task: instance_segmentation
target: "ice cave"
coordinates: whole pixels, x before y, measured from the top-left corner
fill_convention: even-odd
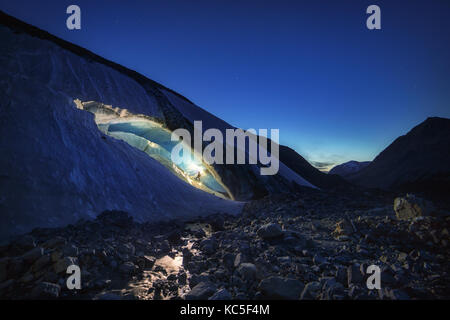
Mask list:
[[[168,168],[173,174],[195,187],[222,198],[231,199],[233,198],[226,186],[222,183],[220,178],[215,172],[212,167],[205,163],[196,155],[192,152],[189,156],[191,160],[187,160],[177,165],[172,162],[171,157],[171,151],[179,142],[171,140],[171,131],[165,127],[155,119],[142,115],[134,115],[123,109],[117,108],[94,101],[82,102],[76,98],[75,103],[78,108],[93,113],[95,117],[95,121],[100,131],[109,136],[126,142],[130,145],[142,151]]]

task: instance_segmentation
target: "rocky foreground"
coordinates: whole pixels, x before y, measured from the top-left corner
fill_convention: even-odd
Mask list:
[[[36,229],[6,246],[0,247],[0,298],[7,299],[299,299],[450,299],[450,274],[449,243],[450,217],[446,211],[436,210],[431,214],[417,206],[408,206],[408,201],[396,201],[403,205],[396,214],[393,208],[393,197],[371,193],[344,196],[330,192],[303,191],[297,194],[271,196],[247,204],[241,216],[215,214],[188,222],[174,221],[156,224],[137,224],[124,212],[111,211],[102,213],[95,219],[56,229]],[[381,290],[366,288],[366,267],[373,264],[381,268]],[[66,285],[68,265],[77,264],[81,270],[81,290],[69,290]]]

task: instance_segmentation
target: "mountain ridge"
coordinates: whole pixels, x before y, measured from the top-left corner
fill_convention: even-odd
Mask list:
[[[335,166],[327,173],[330,174],[336,174],[343,177],[350,175],[348,174],[353,174],[359,171],[365,167],[370,164],[371,161],[359,161],[351,160],[349,161]]]
[[[411,191],[424,192],[428,194],[435,193],[441,194],[450,184],[450,119],[439,117],[428,117],[426,120],[414,127],[404,135],[398,137],[375,158],[368,166],[356,173],[348,176],[348,180],[356,184],[365,186],[398,191]]]

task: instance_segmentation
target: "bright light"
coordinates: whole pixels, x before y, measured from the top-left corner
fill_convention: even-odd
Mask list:
[[[193,162],[189,162],[187,166],[188,170],[191,171],[203,173],[204,169],[205,168],[200,167],[200,166]]]

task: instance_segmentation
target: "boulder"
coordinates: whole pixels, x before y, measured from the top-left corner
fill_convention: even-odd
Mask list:
[[[303,291],[304,287],[303,283],[298,280],[294,279],[285,278],[276,276],[273,276],[268,278],[261,281],[259,285],[259,289],[264,299],[272,299],[291,300],[295,300],[299,299]]]
[[[217,289],[215,285],[209,282],[201,282],[195,286],[186,296],[185,299],[188,300],[205,300],[212,296],[216,291],[216,289]]]
[[[230,300],[232,299],[232,295],[224,288],[222,288],[214,293],[208,300]]]
[[[209,239],[205,239],[200,242],[200,247],[204,253],[208,254],[209,255],[214,253],[216,249],[217,245],[215,240],[210,238]]]
[[[189,286],[192,288],[193,288],[198,284],[202,282],[207,282],[210,280],[210,276],[208,273],[204,272],[200,274],[192,274],[192,275],[189,282]]]
[[[237,271],[240,275],[243,278],[247,280],[252,280],[256,279],[257,275],[257,269],[255,265],[251,263],[243,263],[238,267]]]
[[[269,223],[264,225],[257,231],[258,236],[264,239],[271,239],[280,237],[284,234],[279,224],[273,223]]]
[[[435,209],[432,203],[421,198],[415,196],[411,194],[407,194],[406,197],[399,197],[394,200],[394,210],[398,220],[409,220],[417,217],[426,216],[430,215]]]

